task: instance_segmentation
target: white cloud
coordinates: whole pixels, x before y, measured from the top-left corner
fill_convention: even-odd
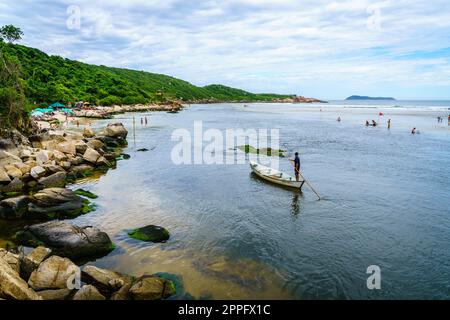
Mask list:
[[[254,91],[273,91],[311,95],[322,91],[321,97],[347,96],[360,88],[370,88],[382,95],[389,87],[442,85],[442,96],[449,95],[449,56],[450,13],[446,0],[351,1],[347,0],[326,1],[260,0],[196,1],[192,3],[179,0],[135,0],[127,1],[49,0],[39,1],[23,0],[3,7],[6,2],[0,1],[0,23],[18,23],[26,32],[24,44],[40,48],[48,52],[91,63],[134,68],[173,75],[200,85],[211,83],[223,83]],[[68,5],[80,5],[82,16],[81,30],[69,30],[65,27],[67,16],[66,9]],[[366,9],[379,6],[380,29],[374,30],[367,27],[367,20],[374,11]]]

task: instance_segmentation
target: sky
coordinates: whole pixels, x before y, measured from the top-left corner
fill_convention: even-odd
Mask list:
[[[343,99],[350,95],[389,96],[399,99],[450,99],[450,1],[446,0],[267,0],[99,0],[0,0],[0,25],[12,24],[21,28],[25,34],[21,44],[40,49],[47,53],[94,64],[128,68],[166,74],[188,81],[199,86],[218,83],[256,92],[295,94],[324,99]]]

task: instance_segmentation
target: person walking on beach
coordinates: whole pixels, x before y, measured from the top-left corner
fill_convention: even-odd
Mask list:
[[[388,122],[388,130],[392,129],[391,128],[391,119],[389,119]]]
[[[416,134],[416,129],[415,126],[412,130],[412,132],[411,132],[413,135]]]
[[[297,151],[295,154],[295,158],[290,160],[294,165],[294,166],[296,181],[299,181],[300,171],[301,165],[300,161],[299,154]]]
[[[448,117],[448,124],[450,127],[450,114]]]
[[[377,126],[377,122],[374,120],[372,120],[372,126],[375,127]]]
[[[146,116],[145,118],[145,123],[146,127],[148,123],[148,120]]]
[[[342,120],[340,116],[339,116],[337,120],[339,122],[343,121]]]
[[[365,126],[368,127],[370,125],[368,120],[366,120]]]

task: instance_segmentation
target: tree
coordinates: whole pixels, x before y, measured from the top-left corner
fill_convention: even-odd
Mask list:
[[[8,43],[12,43],[16,41],[18,41],[22,39],[23,33],[21,29],[12,25],[6,25],[1,28],[0,29],[0,37],[2,40],[6,40]]]
[[[1,27],[0,30],[0,101],[0,128],[16,128],[23,131],[24,130],[29,129],[29,116],[27,110],[27,103],[23,87],[23,80],[21,77],[21,68],[20,63],[16,57],[11,58],[4,54],[5,45],[4,40],[11,44],[16,41],[20,40],[23,34],[20,29],[11,25]]]

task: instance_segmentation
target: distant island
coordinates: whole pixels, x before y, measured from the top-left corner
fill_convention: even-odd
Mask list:
[[[362,96],[354,95],[349,97],[345,100],[389,100],[394,101],[397,99],[390,97],[376,97]]]

